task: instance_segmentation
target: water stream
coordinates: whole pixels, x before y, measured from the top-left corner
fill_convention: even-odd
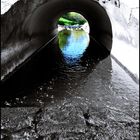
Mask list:
[[[114,61],[110,56],[106,58],[102,63],[102,61],[98,61],[91,57],[86,57],[86,61],[83,62],[82,58],[88,47],[90,41],[91,41],[89,36],[85,31],[81,30],[63,30],[58,34],[59,42],[59,46],[61,50],[64,57],[65,63],[59,66],[59,67],[51,77],[51,79],[49,79],[35,87],[27,90],[22,90],[22,94],[15,94],[15,97],[9,97],[3,100],[2,102],[2,106],[38,106],[43,105],[50,104],[55,101],[55,102],[60,100],[63,98],[67,98],[67,96],[75,96],[71,93],[76,93],[72,90],[84,87],[85,81],[88,81],[90,74],[93,78],[92,81],[87,85],[88,89],[85,91],[85,95],[90,94],[88,96],[92,99],[94,96],[93,92],[94,93],[106,93],[107,97],[109,92],[109,94],[113,94],[124,92],[126,95],[128,92],[133,93],[138,93],[138,86],[134,84],[134,81],[128,81],[128,79],[132,79],[128,76],[130,75],[125,74],[126,76],[127,77],[123,79],[124,84],[122,86],[122,80],[119,79],[114,73],[118,69],[120,69],[118,65],[114,63]],[[114,91],[113,87],[111,86],[117,86],[118,90],[119,91]],[[128,83],[129,87],[127,89],[126,86]],[[120,75],[125,72],[119,72]],[[114,75],[117,78],[115,79],[114,80]],[[115,85],[112,81],[112,79],[115,83]],[[81,90],[80,93],[82,93]],[[113,68],[116,67],[115,69]]]
[[[76,63],[79,59],[80,61],[80,57],[82,57],[82,56],[89,44],[89,35],[83,30],[77,30],[79,31],[75,30],[71,31],[72,30],[65,30],[67,29],[60,31],[58,35],[59,39],[59,46],[62,51],[62,52],[67,63]]]
[[[40,137],[45,139],[55,137],[64,139],[67,137],[85,140],[89,137],[97,139],[113,140],[128,139],[132,139],[137,140],[139,133],[139,90],[138,86],[124,70],[109,56],[106,58],[97,62],[96,60],[88,56],[83,65],[82,58],[89,46],[89,36],[83,31],[72,31],[64,30],[59,33],[59,46],[62,52],[65,61],[55,72],[51,77],[51,78],[33,88],[27,90],[23,90],[22,93],[15,94],[15,96],[10,96],[5,98],[1,101],[2,111],[2,121],[1,125],[2,129],[2,138],[7,137],[14,139],[35,139]],[[34,118],[38,118],[35,123]],[[26,130],[27,126],[31,129]],[[37,108],[39,108],[37,112]]]

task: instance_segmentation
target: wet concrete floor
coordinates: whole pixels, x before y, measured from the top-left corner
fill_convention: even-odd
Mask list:
[[[96,65],[89,65],[88,62],[86,67],[82,67],[78,65],[73,68],[66,68],[59,72],[59,74],[48,81],[31,90],[29,94],[17,96],[10,98],[8,98],[2,101],[1,116],[1,139],[14,140],[83,140],[139,140],[139,85],[135,83],[129,75],[109,56],[107,58],[101,61]]]

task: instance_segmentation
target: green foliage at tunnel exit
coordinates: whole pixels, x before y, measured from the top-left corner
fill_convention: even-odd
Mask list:
[[[75,12],[70,12],[65,14],[61,17],[60,18],[58,21],[58,24],[61,25],[82,25],[88,21],[81,15]]]

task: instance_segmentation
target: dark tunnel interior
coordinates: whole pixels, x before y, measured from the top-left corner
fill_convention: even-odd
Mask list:
[[[28,45],[36,48],[32,55],[9,74],[7,75],[5,79],[1,81],[2,89],[4,94],[9,94],[9,91],[18,92],[30,87],[31,85],[35,85],[39,82],[43,82],[43,80],[51,78],[50,77],[60,65],[63,65],[63,57],[60,50],[58,46],[58,38],[57,21],[60,16],[67,12],[73,11],[79,13],[84,16],[87,20],[89,24],[90,28],[90,32],[89,34],[92,39],[91,39],[88,47],[84,53],[81,59],[84,63],[88,58],[93,56],[96,62],[103,59],[109,55],[111,50],[112,44],[112,29],[110,20],[104,8],[97,2],[89,0],[66,0],[68,1],[60,0],[53,0],[46,3],[36,9],[32,14],[27,17],[23,23],[21,32],[20,33],[22,36],[22,33],[27,35],[27,38],[30,37],[30,41]],[[6,68],[7,64],[3,64],[2,67]],[[47,46],[46,44],[47,41]],[[20,54],[15,54],[18,55]]]
[[[111,51],[112,43],[112,30],[111,23],[106,11],[105,10],[98,2],[89,0],[85,1],[86,0],[68,0],[64,2],[63,0],[53,0],[49,2],[45,4],[44,4],[34,11],[33,14],[26,19],[23,25],[23,30],[28,33],[31,37],[38,36],[46,36],[46,39],[50,40],[53,37],[57,34],[57,21],[59,17],[65,13],[72,11],[74,11],[81,14],[82,15],[86,18],[89,24],[90,28],[90,36],[94,37],[96,41],[97,41],[104,47],[109,51]]]

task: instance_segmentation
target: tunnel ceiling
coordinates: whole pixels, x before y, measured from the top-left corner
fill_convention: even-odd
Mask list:
[[[10,10],[3,15],[1,15],[1,33],[2,31],[1,42],[2,48],[9,39],[14,38],[12,39],[18,38],[23,34],[29,35],[31,37],[40,35],[41,36],[45,35],[48,40],[57,33],[55,32],[57,19],[66,12],[73,11],[77,12],[81,14],[88,20],[91,31],[90,34],[92,36],[110,51],[111,50],[112,42],[112,29],[109,17],[108,16],[105,9],[99,4],[100,2],[93,0],[66,0],[68,1],[62,0],[37,0],[39,1],[33,0],[19,0],[12,6]],[[114,3],[115,5],[115,1],[113,1]]]
[[[50,39],[54,37],[56,33],[57,23],[58,18],[65,13],[68,12],[72,11],[77,12],[83,15],[87,20],[89,24],[90,28],[90,36],[94,37],[99,43],[105,47],[110,51],[111,50],[112,42],[112,29],[110,20],[105,10],[98,2],[89,0],[66,0],[68,1],[62,0],[52,0],[42,5],[33,12],[33,14],[28,16],[25,21],[23,26],[23,30],[26,32],[31,36],[37,36],[39,35],[46,36],[46,38]]]

